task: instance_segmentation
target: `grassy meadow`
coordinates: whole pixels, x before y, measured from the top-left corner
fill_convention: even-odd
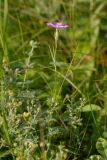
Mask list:
[[[0,0],[0,160],[107,160],[107,0],[25,0]]]

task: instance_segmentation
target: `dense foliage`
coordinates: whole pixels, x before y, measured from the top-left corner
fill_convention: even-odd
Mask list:
[[[10,0],[0,0],[0,159],[3,160],[107,160],[107,154],[107,86],[107,17],[107,0],[40,0],[20,0],[16,1]],[[62,29],[60,28],[52,28],[46,23],[53,23],[58,22],[68,26]]]

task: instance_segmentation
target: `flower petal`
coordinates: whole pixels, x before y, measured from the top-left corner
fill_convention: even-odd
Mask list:
[[[68,28],[70,26],[66,25],[65,25],[60,22],[57,22],[53,23],[47,23],[47,26],[51,26],[50,27],[58,29],[59,28]]]

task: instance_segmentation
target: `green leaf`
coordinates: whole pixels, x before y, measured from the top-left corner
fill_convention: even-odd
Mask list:
[[[82,112],[86,112],[97,111],[101,110],[100,106],[93,104],[87,104],[89,105],[85,105],[82,109]]]
[[[105,158],[107,158],[107,140],[103,138],[99,138],[96,144],[96,147],[99,153]]]

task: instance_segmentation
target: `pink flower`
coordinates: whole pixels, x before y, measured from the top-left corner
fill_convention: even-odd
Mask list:
[[[54,23],[47,23],[47,26],[57,29],[63,28],[62,29],[70,27],[69,26],[64,24],[60,22],[56,22]]]

